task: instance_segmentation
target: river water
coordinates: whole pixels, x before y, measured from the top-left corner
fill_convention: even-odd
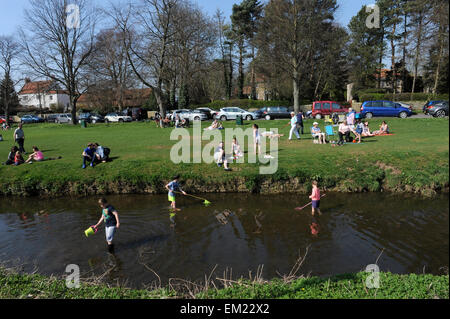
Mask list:
[[[329,194],[321,202],[322,216],[311,217],[311,207],[297,212],[294,208],[309,203],[306,195],[204,194],[212,204],[204,207],[201,200],[182,196],[177,198],[177,205],[182,210],[171,216],[166,195],[130,195],[108,196],[109,202],[118,210],[121,224],[115,235],[115,253],[110,255],[106,248],[104,227],[87,239],[83,230],[97,222],[101,214],[96,197],[52,199],[26,198],[0,198],[0,262],[8,266],[21,266],[24,271],[36,271],[42,274],[65,275],[66,265],[77,264],[83,277],[104,274],[105,281],[126,283],[130,287],[140,288],[158,280],[155,271],[164,285],[171,278],[180,278],[194,281],[203,279],[214,269],[212,278],[223,277],[225,270],[234,279],[256,274],[259,267],[265,280],[288,274],[299,256],[307,255],[298,273],[322,276],[360,271],[377,261],[380,270],[396,273],[424,273],[442,274],[448,272],[449,256],[449,196],[445,195],[432,199],[425,199],[410,195],[393,195],[378,193],[352,194]]]

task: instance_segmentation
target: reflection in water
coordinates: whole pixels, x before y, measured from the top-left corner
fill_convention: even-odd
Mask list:
[[[298,211],[293,208],[307,200],[307,195],[277,195],[217,194],[208,196],[214,204],[208,207],[182,198],[177,203],[182,210],[178,212],[168,210],[166,196],[150,196],[128,195],[107,197],[121,213],[121,226],[115,237],[116,245],[114,254],[107,254],[104,227],[99,228],[98,234],[86,238],[83,230],[98,219],[98,198],[69,199],[30,199],[16,198],[0,199],[0,263],[20,259],[25,271],[32,271],[35,262],[41,274],[63,275],[67,264],[79,264],[82,273],[101,276],[110,281],[128,281],[129,286],[140,287],[158,280],[166,282],[170,278],[201,279],[213,269],[219,274],[230,268],[236,279],[264,265],[264,277],[268,279],[290,271],[297,259],[298,253],[310,247],[300,272],[316,275],[329,275],[363,270],[369,264],[374,263],[383,250],[378,262],[381,270],[402,273],[417,272],[442,273],[442,267],[448,267],[449,254],[448,217],[448,195],[431,200],[422,200],[412,196],[377,194],[327,194],[327,200],[321,203],[323,215],[313,217],[310,210]]]
[[[316,218],[313,217],[312,220],[310,227],[311,231],[311,235],[315,236],[317,237],[319,233],[320,229],[320,227]]]

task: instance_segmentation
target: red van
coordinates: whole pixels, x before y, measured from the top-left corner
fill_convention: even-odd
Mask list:
[[[330,115],[330,116],[335,113],[339,114],[343,114],[348,112],[349,107],[345,107],[334,101],[315,101],[314,103],[313,101],[312,112],[311,116],[317,119],[321,119],[326,115]]]

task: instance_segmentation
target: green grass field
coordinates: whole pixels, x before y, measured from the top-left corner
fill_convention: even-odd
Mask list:
[[[280,279],[275,279],[267,283],[259,283],[243,281],[225,289],[215,289],[210,286],[208,290],[195,294],[197,299],[276,299],[280,298],[297,299],[449,299],[449,275],[436,276],[428,274],[415,275],[417,274],[400,275],[389,273],[379,273],[379,288],[368,289],[365,284],[370,273],[360,272],[360,273],[340,275],[327,278],[312,277],[296,279],[291,282],[285,282]],[[65,280],[54,277],[50,278],[36,274],[20,274],[0,268],[0,299],[130,299],[193,298],[189,294],[167,288],[163,288],[152,290],[138,290],[119,287],[109,287],[105,285],[82,282],[79,288],[70,289],[66,287]]]
[[[71,125],[43,124],[24,125],[26,139],[25,148],[29,153],[33,145],[38,146],[47,158],[62,156],[62,159],[18,166],[0,166],[0,194],[13,195],[75,195],[116,193],[163,192],[164,183],[176,174],[181,174],[187,190],[194,192],[219,191],[267,191],[271,192],[308,190],[311,179],[318,179],[322,187],[331,190],[349,192],[382,190],[417,192],[428,195],[438,191],[448,191],[449,167],[448,157],[449,145],[449,132],[448,119],[408,119],[386,118],[393,136],[374,137],[363,140],[363,144],[348,144],[341,147],[313,144],[309,130],[313,120],[305,122],[305,134],[300,141],[287,141],[289,128],[286,120],[266,121],[256,121],[261,128],[278,128],[279,132],[286,135],[278,142],[278,171],[272,175],[259,175],[260,164],[231,164],[233,172],[226,172],[213,164],[174,164],[170,159],[170,149],[177,141],[170,141],[171,128],[157,128],[153,122],[90,125],[86,128]],[[89,142],[97,142],[111,149],[112,162],[82,169],[81,153]],[[13,130],[3,133],[4,141],[0,142],[0,160],[4,162],[13,143]],[[383,119],[370,120],[370,129],[376,130]],[[253,145],[247,142],[243,150],[253,152]],[[224,124],[226,128],[237,127],[233,120]],[[203,127],[209,126],[209,122],[203,122]],[[244,128],[250,127],[250,123],[246,122]],[[230,150],[230,145],[226,145],[226,152]],[[203,140],[203,146],[209,142]],[[320,127],[325,127],[321,120]]]

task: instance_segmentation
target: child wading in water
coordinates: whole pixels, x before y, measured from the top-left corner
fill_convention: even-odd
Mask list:
[[[118,213],[114,207],[108,203],[108,202],[105,198],[101,198],[98,202],[102,210],[102,215],[100,219],[94,228],[97,228],[104,220],[105,224],[105,230],[106,238],[108,246],[108,250],[110,253],[114,253],[114,246],[112,242],[116,230],[120,225]]]
[[[168,191],[168,199],[171,203],[171,208],[175,210],[181,210],[176,208],[175,192],[179,190],[184,195],[186,195],[186,192],[183,191],[180,186],[178,182],[180,176],[178,175],[174,177],[172,181],[165,186],[165,187]]]
[[[312,216],[315,216],[316,211],[319,215],[323,215],[322,214],[319,207],[320,205],[320,200],[321,196],[320,195],[320,191],[317,185],[318,185],[317,181],[313,181],[312,184],[313,188],[312,189],[312,193],[309,197],[312,201]]]

